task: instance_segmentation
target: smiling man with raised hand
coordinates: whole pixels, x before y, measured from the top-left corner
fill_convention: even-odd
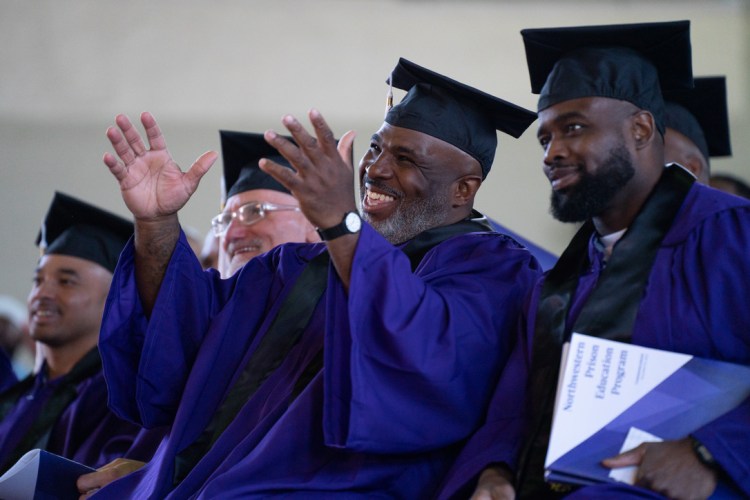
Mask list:
[[[572,492],[572,486],[544,482],[544,464],[549,438],[562,344],[575,332],[735,363],[750,364],[750,310],[745,303],[750,289],[750,203],[698,184],[690,173],[678,166],[664,166],[665,111],[661,88],[689,88],[693,83],[688,21],[641,24],[522,30],[533,91],[539,94],[537,135],[543,151],[543,170],[552,187],[552,214],[561,221],[584,223],[556,264],[532,294],[528,322],[512,358],[529,370],[527,391],[518,388],[524,382],[519,368],[513,381],[502,377],[485,426],[470,440],[447,479],[442,495],[470,494],[483,467],[473,498],[556,498]],[[707,498],[717,487],[738,488],[750,496],[750,400],[736,409],[680,439],[642,445],[616,457],[602,457],[604,467],[638,466],[637,487],[610,484],[576,490],[572,498]],[[505,432],[514,397],[519,407],[526,401],[527,414],[516,415],[516,428],[525,429],[523,445],[519,447],[519,433]],[[508,451],[520,449],[520,460],[505,461]]]
[[[261,165],[294,195],[304,215],[317,227],[324,244],[285,244],[252,260],[226,281],[203,271],[182,236],[176,215],[216,156],[207,152],[185,174],[173,163],[154,119],[147,113],[141,117],[151,146],[147,148],[129,121],[122,115],[107,133],[119,158],[106,154],[105,161],[120,184],[125,202],[136,218],[136,237],[124,252],[106,309],[101,345],[116,410],[147,425],[171,424],[171,433],[148,466],[107,486],[102,493],[111,497],[167,498],[264,497],[280,494],[302,498],[367,497],[425,498],[454,457],[456,447],[478,426],[492,388],[509,354],[523,299],[540,274],[534,258],[512,239],[491,231],[472,207],[474,196],[493,161],[498,129],[517,138],[535,118],[534,114],[401,59],[393,75],[393,85],[409,91],[401,103],[391,109],[360,164],[364,222],[356,210],[350,152],[354,134],[346,133],[338,144],[319,112],[311,110],[312,136],[290,115],[282,119],[298,146],[270,130],[265,136],[293,165],[293,171],[265,159]]]

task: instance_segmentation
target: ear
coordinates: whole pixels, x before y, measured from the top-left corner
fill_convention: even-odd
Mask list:
[[[653,115],[649,111],[643,110],[638,110],[631,116],[631,133],[634,140],[636,149],[642,149],[657,139],[659,134]]]
[[[468,174],[457,179],[454,184],[454,188],[452,200],[453,202],[452,206],[456,208],[468,205],[473,207],[473,203],[476,193],[481,185],[482,181],[481,175]]]
[[[682,160],[686,163],[683,166],[687,168],[697,178],[699,182],[707,183],[706,179],[708,179],[708,167],[702,157],[696,154],[689,154]]]

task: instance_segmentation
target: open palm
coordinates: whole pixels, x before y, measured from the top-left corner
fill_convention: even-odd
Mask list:
[[[143,113],[140,118],[148,139],[149,148],[147,149],[139,133],[126,116],[120,114],[116,118],[116,125],[107,129],[107,135],[117,155],[105,154],[103,160],[119,183],[124,202],[137,219],[152,219],[176,213],[188,200],[195,191],[202,177],[216,160],[217,156],[216,152],[207,152],[197,159],[187,172],[183,172],[168,152],[164,138],[153,116],[149,113]]]

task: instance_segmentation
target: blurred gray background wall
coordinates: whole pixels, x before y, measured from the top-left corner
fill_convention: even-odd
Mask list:
[[[527,0],[457,0],[453,1],[403,0],[127,0],[0,0],[0,270],[0,292],[25,300],[39,252],[34,245],[40,222],[56,189],[126,215],[116,183],[100,160],[109,147],[104,133],[117,113],[126,113],[135,121],[143,110],[150,110],[160,123],[174,158],[186,169],[201,152],[219,148],[219,128],[248,131],[281,130],[280,117],[287,112],[302,118],[311,106],[320,109],[338,136],[350,128],[358,131],[354,157],[360,158],[383,119],[386,76],[401,56],[533,110],[537,99],[530,92],[520,29],[534,27],[691,19],[695,75],[727,75],[734,156],[713,161],[713,171],[729,172],[750,182],[748,96],[750,71],[748,64],[750,6],[743,0]],[[541,154],[533,126],[517,141],[501,134],[494,168],[480,193],[478,208],[526,237],[559,254],[575,229],[554,221],[548,213],[549,186],[541,171]],[[210,218],[219,210],[220,162],[203,179],[199,189],[180,215],[183,222],[205,233]]]

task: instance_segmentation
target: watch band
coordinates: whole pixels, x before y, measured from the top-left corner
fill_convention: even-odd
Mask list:
[[[340,223],[332,227],[324,229],[316,228],[316,230],[322,241],[327,241],[349,234],[353,234],[359,232],[361,225],[361,219],[358,213],[354,212],[347,212]]]
[[[716,469],[720,466],[709,450],[699,441],[695,437],[690,436],[692,448],[698,459],[702,464],[712,469]]]

